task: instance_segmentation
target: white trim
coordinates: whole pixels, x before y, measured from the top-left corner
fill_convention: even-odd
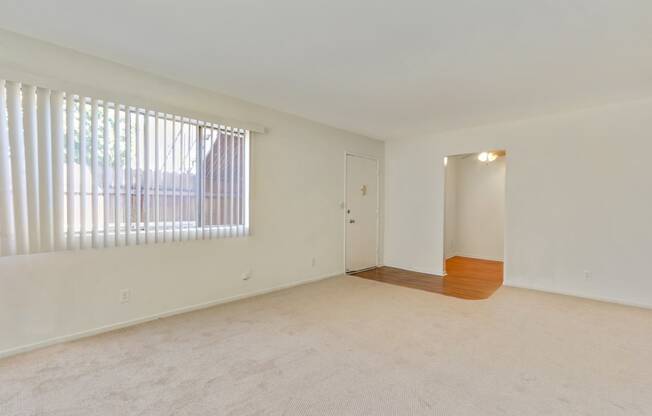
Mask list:
[[[374,161],[376,165],[377,196],[376,201],[376,246],[375,255],[376,253],[375,265],[369,268],[379,267],[380,263],[380,257],[379,253],[380,249],[380,191],[381,193],[380,184],[380,163],[378,158],[374,156],[352,152],[346,151],[344,155],[344,196],[343,200],[344,206],[343,212],[344,222],[344,260],[344,273],[355,272],[357,271],[347,270],[347,214],[348,206],[347,195],[348,173],[348,168],[347,161],[349,156],[362,158]]]
[[[586,295],[575,291],[558,290],[541,287],[504,282],[502,286],[520,289],[536,291],[556,295],[569,296],[593,301],[604,302],[625,306],[642,308],[647,309],[652,309],[652,303],[644,303],[632,302],[620,299],[607,297]]]
[[[373,270],[378,268],[378,266],[370,266],[372,267],[363,268],[363,269],[347,271],[347,274],[354,274],[363,272]]]
[[[334,277],[342,275],[339,273],[323,275],[273,287],[252,292],[218,299],[211,301],[174,309],[164,312],[113,324],[103,326],[62,336],[51,338],[46,340],[4,350],[0,351],[0,359],[53,345],[88,337],[115,330],[136,325],[155,320],[211,307],[244,299],[262,295]]]
[[[479,260],[483,260],[500,262],[504,262],[504,258],[500,258],[482,255],[477,255],[461,253],[458,252],[451,256],[449,256],[445,259],[447,260],[453,257],[462,257],[471,258]]]

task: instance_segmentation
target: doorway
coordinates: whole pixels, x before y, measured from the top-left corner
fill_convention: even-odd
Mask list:
[[[379,168],[377,159],[370,157],[346,153],[345,188],[345,272],[352,272],[374,268],[378,266],[379,195]]]
[[[444,159],[445,171],[444,240],[444,268],[447,280],[466,279],[470,283],[502,285],[504,253],[506,153],[501,150],[479,152],[449,156]]]

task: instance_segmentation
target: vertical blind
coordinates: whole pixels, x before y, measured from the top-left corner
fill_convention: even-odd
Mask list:
[[[245,236],[249,234],[249,131],[189,118],[0,79],[0,256],[59,250],[132,245],[150,243]]]

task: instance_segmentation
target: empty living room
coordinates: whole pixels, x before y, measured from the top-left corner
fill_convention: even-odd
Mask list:
[[[404,0],[148,1],[0,0],[0,416],[500,416],[652,416],[652,3],[648,0]]]

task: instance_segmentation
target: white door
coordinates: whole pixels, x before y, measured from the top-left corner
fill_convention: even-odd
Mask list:
[[[346,161],[346,240],[345,255],[346,271],[356,271],[376,267],[378,262],[378,160],[346,154]]]

